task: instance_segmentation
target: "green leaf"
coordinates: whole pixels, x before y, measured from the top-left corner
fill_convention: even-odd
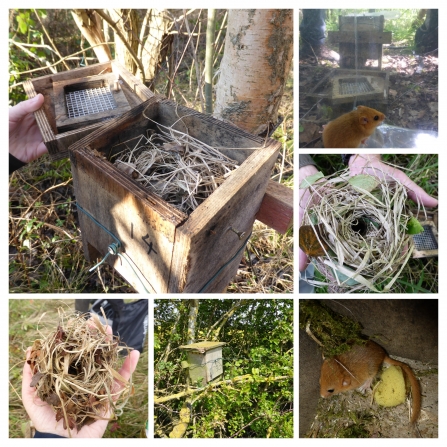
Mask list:
[[[18,24],[19,28],[19,30],[22,34],[26,34],[28,29],[28,25],[26,21],[20,16],[18,16],[17,19]]]
[[[379,182],[376,177],[371,176],[366,174],[360,174],[349,178],[348,182],[351,186],[357,190],[370,192],[378,186]]]
[[[424,231],[424,229],[420,223],[415,217],[411,217],[407,224],[407,226],[406,230],[407,234],[413,235],[418,234]]]
[[[305,178],[301,183],[299,187],[299,189],[304,189],[314,184],[315,182],[324,177],[323,173],[322,172],[318,172],[318,173],[311,175]]]

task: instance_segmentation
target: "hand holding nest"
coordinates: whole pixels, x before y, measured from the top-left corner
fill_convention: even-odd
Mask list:
[[[81,430],[70,430],[70,434],[64,427],[64,418],[60,419],[56,423],[55,412],[48,401],[44,402],[36,395],[36,383],[39,379],[33,378],[35,376],[29,363],[25,362],[23,371],[22,388],[22,398],[24,406],[35,427],[39,432],[55,434],[66,437],[70,436],[76,438],[98,438],[102,437],[105,431],[111,415],[110,409],[103,415],[104,419],[99,419],[88,425],[84,425]],[[129,380],[137,365],[140,353],[134,350],[128,354],[119,373],[125,380]],[[125,387],[118,380],[114,380],[111,392],[113,396],[113,400],[117,400],[120,392]],[[28,348],[26,354],[27,361],[30,359],[32,348]],[[111,329],[108,325],[106,329],[108,334],[113,334]]]

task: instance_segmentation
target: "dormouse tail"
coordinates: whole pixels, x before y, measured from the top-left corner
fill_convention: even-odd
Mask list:
[[[408,365],[404,363],[386,356],[384,362],[392,365],[399,366],[404,370],[405,374],[409,380],[411,385],[412,393],[412,412],[410,420],[411,424],[415,424],[419,417],[421,408],[421,390],[419,382],[415,376],[412,370]]]

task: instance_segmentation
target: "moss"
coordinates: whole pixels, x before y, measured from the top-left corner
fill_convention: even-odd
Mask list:
[[[330,309],[319,300],[300,300],[299,321],[299,328],[305,330],[309,326],[310,331],[316,339],[318,339],[323,346],[323,355],[330,356],[338,355],[350,349],[352,343],[363,344],[365,341],[361,334],[362,326],[357,322],[349,318],[336,313]]]

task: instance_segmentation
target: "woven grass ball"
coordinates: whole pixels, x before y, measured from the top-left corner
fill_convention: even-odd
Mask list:
[[[328,285],[331,292],[350,292],[357,291],[390,292],[403,268],[410,258],[414,247],[410,235],[419,232],[422,228],[410,210],[407,200],[407,190],[397,179],[382,180],[377,177],[363,174],[351,177],[346,170],[331,177],[323,178],[319,175],[299,187],[310,187],[311,199],[306,206],[300,233],[300,247],[311,259],[317,269],[326,277],[324,281],[308,281],[317,286]]]
[[[64,429],[77,430],[100,419],[110,420],[122,406],[117,407],[116,397],[122,393],[131,389],[131,380],[127,381],[117,372],[119,351],[128,347],[119,346],[119,338],[109,334],[96,315],[90,319],[78,314],[67,316],[59,309],[60,322],[56,329],[43,338],[34,341],[28,361],[31,368],[33,376],[30,386],[35,387],[37,396],[53,407],[56,421],[63,420]],[[114,380],[120,382],[120,392],[114,391]]]

